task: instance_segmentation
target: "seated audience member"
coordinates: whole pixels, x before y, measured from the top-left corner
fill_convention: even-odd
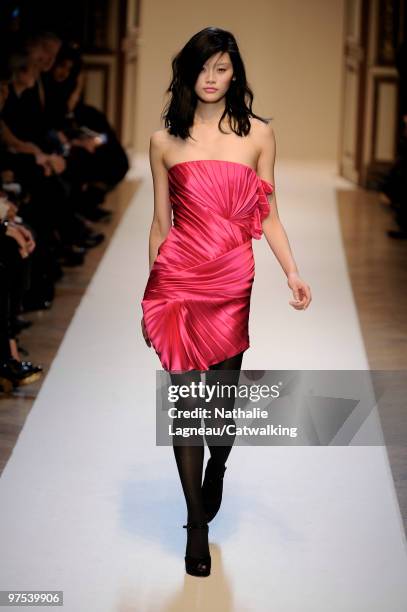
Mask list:
[[[71,208],[67,183],[62,182],[59,175],[64,169],[64,159],[54,155],[45,153],[31,140],[23,140],[29,130],[35,131],[26,120],[24,91],[32,85],[33,77],[27,55],[25,51],[13,51],[8,58],[8,67],[11,73],[10,81],[2,80],[2,99],[0,111],[0,146],[8,152],[8,168],[14,171],[17,182],[22,183],[30,195],[30,201],[24,204],[24,218],[36,230],[38,246],[34,259],[32,301],[27,296],[27,301],[35,302],[37,298],[40,303],[49,304],[53,297],[54,270],[59,277],[60,273],[55,257],[59,257],[65,265],[77,265],[83,262],[83,253],[77,253],[72,249],[71,244],[78,225]],[[10,129],[10,124],[19,136],[16,136]],[[80,257],[79,263],[74,257]]]
[[[48,190],[52,182],[53,193],[51,207],[48,217],[54,221],[58,230],[62,244],[61,254],[66,265],[78,265],[83,263],[84,248],[95,246],[104,238],[103,234],[97,234],[79,217],[75,214],[73,188],[66,171],[66,162],[63,156],[53,152],[47,134],[47,128],[42,107],[38,100],[39,92],[37,80],[31,85],[39,68],[32,68],[35,63],[25,50],[11,52],[10,61],[13,72],[13,77],[9,89],[9,95],[2,112],[2,123],[4,127],[4,138],[9,148],[18,153],[30,154],[43,170],[43,176],[51,177],[53,181],[47,181]],[[31,163],[26,159],[18,161],[26,166]],[[37,93],[33,94],[34,89]]]
[[[100,207],[107,193],[123,179],[129,168],[128,158],[103,112],[84,103],[83,91],[85,78],[79,49],[65,43],[53,32],[22,33],[10,31],[7,37],[0,41],[0,120],[0,391],[8,392],[19,386],[33,382],[42,376],[42,367],[20,357],[29,352],[17,344],[20,331],[34,322],[22,319],[20,314],[32,310],[50,308],[55,294],[55,284],[64,274],[61,266],[75,266],[83,263],[86,250],[95,246],[105,237],[93,229],[91,222],[109,216],[110,212]]]
[[[0,192],[0,389],[5,392],[9,392],[15,387],[31,383],[39,379],[42,374],[43,367],[21,359],[19,353],[16,340],[18,329],[16,322],[21,306],[21,300],[29,272],[29,257],[35,248],[35,244],[30,230],[21,223],[15,222],[16,208],[6,198],[4,193]]]
[[[95,154],[88,159],[86,169],[88,187],[96,194],[98,190],[102,196],[108,191],[114,188],[125,176],[129,168],[129,162],[126,152],[118,140],[114,131],[103,113],[94,107],[85,104],[83,97],[84,75],[79,50],[73,46],[63,45],[60,50],[51,69],[43,75],[43,80],[45,95],[46,115],[49,119],[50,124],[54,124],[62,135],[62,139],[78,146],[83,146]]]

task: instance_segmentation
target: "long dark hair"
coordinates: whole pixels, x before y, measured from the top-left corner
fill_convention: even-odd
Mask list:
[[[171,82],[166,92],[172,94],[161,116],[170,134],[185,139],[190,137],[189,129],[193,124],[194,116],[197,103],[197,97],[194,90],[195,83],[204,64],[211,56],[221,51],[229,53],[233,68],[235,80],[232,80],[229,88],[225,96],[225,108],[218,124],[219,130],[223,133],[221,122],[227,114],[231,129],[239,136],[246,136],[250,131],[250,122],[249,117],[254,117],[266,123],[273,118],[261,118],[252,111],[252,106],[254,95],[247,81],[245,68],[235,38],[232,33],[217,27],[207,27],[195,34],[172,60],[172,66],[173,74]]]
[[[66,85],[70,87],[72,91],[74,90],[77,85],[77,81],[79,74],[83,68],[83,61],[79,45],[75,42],[65,42],[61,47],[56,57],[53,68],[67,60],[71,61],[73,64],[69,75],[65,81]]]

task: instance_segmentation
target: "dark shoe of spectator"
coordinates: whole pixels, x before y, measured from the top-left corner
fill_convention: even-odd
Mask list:
[[[62,266],[73,267],[83,265],[86,252],[85,248],[80,246],[72,245],[63,248],[59,256],[59,260]]]
[[[388,236],[394,239],[399,239],[403,240],[407,239],[407,231],[405,230],[388,230],[387,232]]]
[[[91,219],[88,215],[89,215],[99,206],[104,202],[106,195],[106,190],[95,186],[89,185],[85,185],[80,192],[76,201],[77,211],[79,214]]]
[[[84,237],[75,241],[76,246],[81,246],[85,248],[91,248],[95,247],[101,243],[105,239],[105,235],[103,233],[91,232]]]
[[[97,206],[98,207],[90,207],[82,210],[81,213],[88,220],[97,222],[103,219],[109,221],[112,215],[112,211],[105,209],[101,207]]]
[[[52,305],[52,301],[42,297],[31,296],[29,297],[24,297],[22,305],[22,313],[29,312],[39,310],[49,310]]]
[[[16,332],[18,333],[25,329],[26,329],[32,326],[34,322],[25,319],[21,317],[16,317],[14,326],[15,324]]]
[[[6,361],[0,363],[0,384],[5,392],[10,392],[12,388],[33,383],[41,378],[43,374],[43,369],[41,365],[36,366],[30,361],[19,361],[13,358],[11,358]]]
[[[103,188],[99,183],[99,185],[90,183],[88,183],[85,190],[82,192],[88,204],[93,206],[98,205],[104,202],[108,190],[107,187]]]

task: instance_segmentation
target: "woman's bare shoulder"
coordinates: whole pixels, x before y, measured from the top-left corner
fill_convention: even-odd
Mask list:
[[[161,129],[155,131],[151,134],[150,141],[150,151],[154,153],[157,158],[159,157],[162,161],[172,143],[173,137],[168,133],[167,129]]]
[[[252,138],[259,153],[263,152],[265,150],[275,150],[275,135],[271,119],[266,123],[256,118],[251,118],[252,134]]]
[[[274,132],[272,125],[272,120],[267,118],[267,122],[261,120],[254,117],[250,117],[251,128],[253,131],[253,135],[260,137],[270,137]]]
[[[154,131],[151,135],[150,140],[152,144],[160,146],[164,146],[168,145],[171,141],[172,136],[169,133],[167,129],[161,129]]]

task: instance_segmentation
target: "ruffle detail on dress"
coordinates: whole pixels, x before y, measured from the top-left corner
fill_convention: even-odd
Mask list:
[[[259,239],[263,236],[262,222],[269,215],[270,209],[270,204],[267,197],[268,194],[273,193],[274,187],[271,183],[257,176],[258,180],[258,204],[254,212],[252,220],[251,232],[252,238]]]

